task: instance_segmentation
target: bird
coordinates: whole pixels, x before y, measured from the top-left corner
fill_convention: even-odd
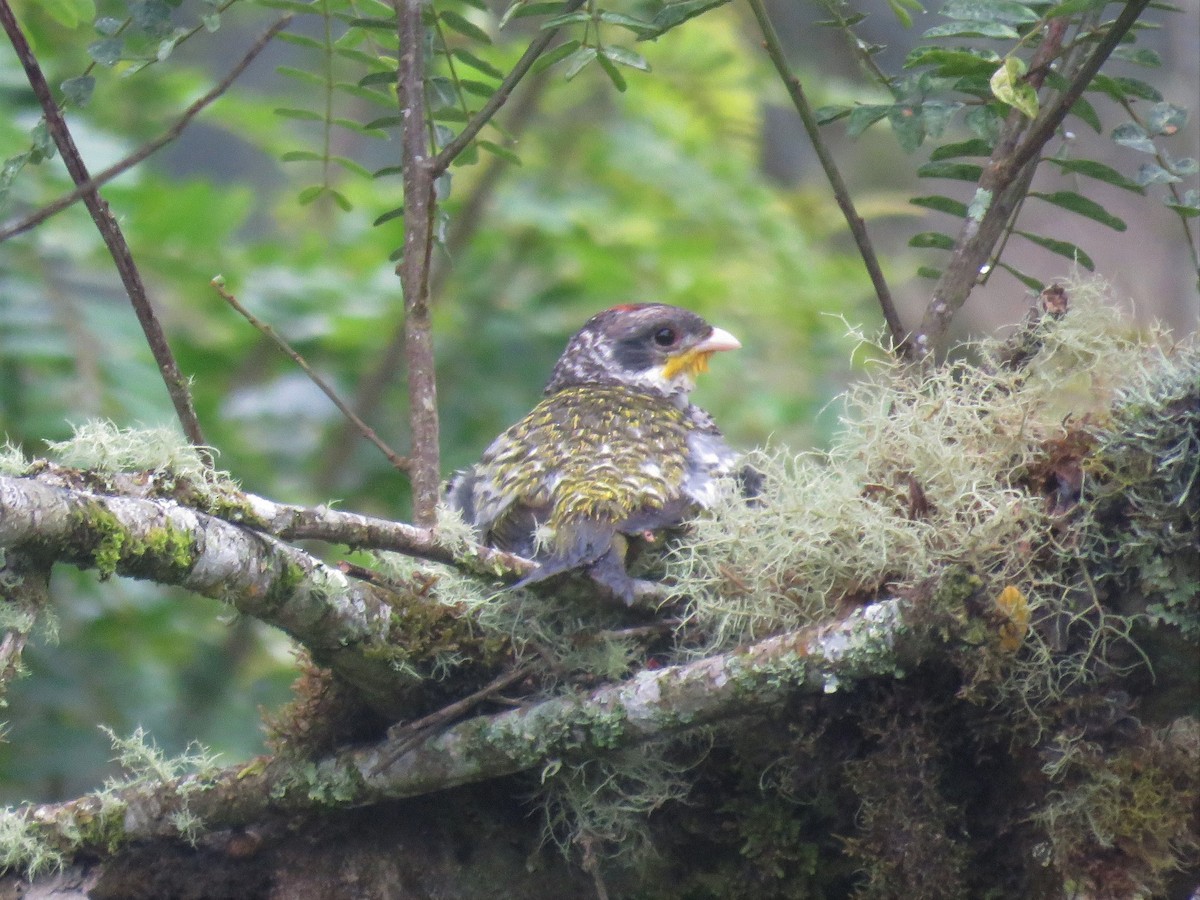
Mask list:
[[[534,560],[539,567],[514,586],[525,586],[572,570],[584,570],[615,599],[632,606],[643,583],[627,574],[625,562],[629,539],[680,525],[699,511],[713,506],[728,490],[738,456],[724,438],[711,416],[688,400],[697,376],[706,371],[713,354],[740,348],[738,339],[690,310],[659,303],[617,305],[592,316],[569,341],[555,365],[541,401],[527,415],[494,439],[476,465],[456,474],[446,486],[445,503],[474,528],[481,543]]]

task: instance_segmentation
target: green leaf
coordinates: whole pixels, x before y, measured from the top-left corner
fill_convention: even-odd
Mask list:
[[[274,113],[281,117],[291,119],[309,121],[323,121],[324,117],[322,114],[309,110],[290,108],[275,108]]]
[[[1156,184],[1178,183],[1183,179],[1154,163],[1145,163],[1140,166],[1135,178],[1136,182],[1140,185],[1145,186]]]
[[[890,108],[888,114],[889,123],[902,149],[906,152],[911,152],[921,145],[926,133],[923,119],[919,112],[920,108],[905,104],[900,104]]]
[[[971,37],[1016,40],[1020,37],[1018,32],[1010,26],[993,22],[981,21],[972,23],[950,23],[934,27],[925,31],[922,37],[933,39],[951,37]]]
[[[648,35],[653,34],[655,30],[652,23],[628,15],[606,11],[600,11],[597,17],[600,21],[628,29],[639,35]]]
[[[1015,0],[947,0],[940,12],[945,17],[962,21],[991,23],[998,22],[1011,25],[1030,24],[1040,20],[1038,13],[1026,5]]]
[[[949,214],[962,218],[966,217],[968,209],[966,203],[939,195],[933,195],[910,198],[909,203],[921,207]]]
[[[922,232],[911,237],[908,242],[908,246],[916,248],[934,248],[948,250],[952,250],[955,243],[954,239],[945,234],[937,232]]]
[[[330,156],[329,161],[348,171],[368,179],[372,177],[372,173],[367,169],[356,161],[340,156]]]
[[[485,44],[492,44],[492,39],[484,30],[460,14],[451,10],[442,10],[438,15],[441,22],[454,31],[474,41]]]
[[[378,226],[390,221],[394,220],[403,216],[404,212],[404,207],[400,206],[387,211],[378,216],[372,223],[373,226]]]
[[[520,157],[515,153],[507,148],[488,140],[479,139],[475,142],[480,148],[498,157],[518,166],[522,165]]]
[[[450,107],[456,107],[458,103],[458,94],[453,83],[449,78],[442,76],[434,76],[427,79],[426,84],[426,98],[430,109],[435,110]]]
[[[982,174],[983,167],[975,164],[934,161],[919,167],[917,171],[918,177],[952,179],[976,183]]]
[[[1051,18],[1069,16],[1079,13],[1088,12],[1102,8],[1113,0],[1065,0],[1045,12],[1044,17]]]
[[[347,24],[352,27],[368,30],[385,31],[392,35],[396,32],[397,26],[395,18],[379,18],[361,17],[359,18],[351,18]]]
[[[546,21],[540,26],[542,30],[545,30],[557,28],[572,24],[582,24],[590,22],[593,19],[591,13],[581,10],[571,12],[560,15]]]
[[[1052,158],[1045,160],[1060,167],[1062,171],[1086,176],[1138,194],[1144,194],[1143,188],[1135,182],[1105,164],[1089,160],[1075,159],[1059,159]]]
[[[985,140],[977,138],[944,145],[933,150],[930,156],[931,161],[936,161],[967,156],[979,156],[986,157],[992,154],[992,144]]]
[[[1045,285],[1037,279],[1023,273],[1007,263],[1000,262],[999,266],[1007,271],[1020,281],[1029,289],[1039,294],[1045,289]]]
[[[454,58],[462,62],[466,65],[484,74],[500,80],[504,79],[504,74],[494,66],[471,53],[461,48],[457,48],[452,51]]]
[[[1036,118],[1038,111],[1038,102],[1036,90],[1023,79],[1027,69],[1026,64],[1019,57],[1009,56],[991,77],[990,84],[992,92],[996,99],[1018,110],[1031,119]]]
[[[610,45],[606,45],[601,51],[602,56],[616,64],[646,72],[650,72],[650,65],[640,54],[622,47]]]
[[[326,188],[325,191],[344,212],[350,212],[353,208],[352,203],[340,192],[332,188]]]
[[[1111,137],[1114,142],[1138,151],[1152,154],[1156,153],[1155,145],[1143,127],[1136,123],[1130,122],[1117,126],[1113,131]]]
[[[557,2],[523,3],[519,1],[510,4],[501,17],[498,24],[498,29],[503,29],[511,19],[547,15],[558,12],[562,9],[562,4]]]
[[[321,185],[312,185],[300,191],[297,198],[298,202],[302,205],[307,205],[311,203],[325,191],[325,187]]]
[[[1072,260],[1081,265],[1089,271],[1094,271],[1094,263],[1090,257],[1074,244],[1064,241],[1034,234],[1016,229],[1015,233],[1040,246],[1056,254]]]
[[[1033,191],[1029,196],[1038,198],[1104,224],[1117,231],[1125,231],[1128,227],[1123,220],[1109,213],[1099,204],[1073,191],[1058,191],[1051,193],[1045,193]]]
[[[319,152],[308,150],[294,150],[281,154],[280,160],[284,162],[305,161],[309,161],[324,162],[325,157]]]
[[[312,14],[320,12],[314,0],[256,0],[257,5],[263,6],[269,8],[288,10],[294,13],[303,14]]]
[[[962,108],[963,103],[929,100],[920,104],[918,108],[925,136],[935,138],[940,137],[956,112]]]
[[[485,99],[490,98],[495,92],[495,88],[486,83],[470,79],[460,79],[459,84],[463,91]]]
[[[849,116],[847,127],[847,135],[852,138],[857,137],[869,127],[887,116],[892,109],[892,105],[872,105],[862,104],[854,107]]]
[[[1119,47],[1113,51],[1112,56],[1134,64],[1150,68],[1160,68],[1163,64],[1161,56],[1153,50],[1145,47]]]
[[[998,139],[1002,118],[1000,110],[1004,108],[998,104],[991,103],[969,110],[964,119],[965,123],[974,135],[992,145]]]
[[[922,13],[926,11],[916,0],[887,0],[889,7],[899,23],[905,28],[911,28],[913,24],[911,12],[913,11]]]
[[[74,29],[83,21],[91,22],[95,16],[95,8],[93,0],[41,0],[40,5],[41,9],[57,23],[67,29]]]
[[[1070,107],[1070,113],[1079,118],[1092,128],[1098,135],[1102,130],[1102,125],[1099,117],[1093,105],[1082,96]]]
[[[364,87],[369,87],[377,85],[392,85],[396,84],[398,76],[398,70],[388,70],[386,71],[374,72],[364,76],[358,81],[359,86]]]
[[[1182,176],[1189,176],[1197,174],[1200,169],[1200,163],[1194,158],[1179,158],[1181,159],[1168,160],[1167,168],[1174,174]]]
[[[123,38],[119,37],[110,37],[91,43],[87,48],[87,52],[90,58],[98,64],[111,67],[120,61],[124,46]]]
[[[535,74],[570,56],[581,46],[581,42],[575,38],[567,41],[540,57],[533,65],[530,70],[531,74]]]
[[[430,111],[429,120],[439,122],[447,122],[455,124],[460,124],[466,122],[468,118],[467,113],[461,109],[456,107],[444,107]]]
[[[852,107],[841,105],[829,105],[818,108],[814,112],[814,117],[819,125],[826,125],[838,120],[849,115],[852,111]]]
[[[373,130],[385,130],[390,128],[401,127],[404,121],[403,117],[399,115],[394,114],[374,119],[364,124],[365,128]]]
[[[68,79],[63,82],[60,87],[68,103],[75,107],[82,108],[86,106],[90,100],[95,86],[95,78],[89,75],[85,75]]]
[[[325,43],[309,36],[286,31],[282,31],[277,35],[277,39],[283,42],[322,52],[325,50]]]
[[[585,67],[597,57],[598,53],[596,48],[588,46],[582,46],[572,54],[566,61],[565,78],[569,80],[573,79]]]
[[[1194,189],[1186,192],[1180,202],[1175,202],[1173,198],[1167,197],[1164,202],[1167,207],[1175,211],[1185,218],[1192,218],[1200,216],[1200,191]]]
[[[1188,116],[1188,109],[1166,102],[1161,102],[1153,105],[1146,115],[1146,129],[1150,134],[1155,135],[1173,136],[1185,126]]]
[[[393,110],[397,104],[395,98],[387,93],[380,91],[361,87],[357,85],[345,82],[336,82],[333,87],[339,92],[353,96]]]
[[[955,77],[967,75],[985,75],[990,76],[1000,61],[999,55],[991,51],[963,49],[948,49],[924,46],[915,49],[909,53],[902,67],[907,69],[925,66],[933,67],[938,75],[946,77]]]
[[[276,67],[276,71],[280,74],[285,76],[305,83],[318,85],[323,88],[326,86],[326,81],[323,75],[304,69],[288,66],[280,66]]]
[[[1121,102],[1131,97],[1146,99],[1157,102],[1163,99],[1157,89],[1143,81],[1136,79],[1124,77],[1116,78],[1097,73],[1089,84],[1086,90],[1098,90],[1105,93],[1117,102]]]
[[[602,69],[608,76],[618,91],[623,93],[627,88],[627,82],[623,75],[611,60],[606,53],[601,52],[596,58]]]
[[[646,39],[659,36],[687,21],[711,10],[726,4],[730,0],[684,0],[684,2],[666,4],[655,16],[651,23],[652,30],[641,39]]]
[[[933,280],[936,280],[940,278],[942,274],[942,270],[937,268],[926,266],[920,266],[915,273],[920,277]]]

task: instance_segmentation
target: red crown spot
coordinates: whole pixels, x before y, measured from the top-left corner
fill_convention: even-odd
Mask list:
[[[636,303],[632,304],[621,304],[609,308],[606,312],[620,312],[618,313],[630,312],[642,309],[650,304]]]

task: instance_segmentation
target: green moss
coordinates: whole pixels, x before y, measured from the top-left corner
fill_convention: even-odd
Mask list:
[[[1049,793],[1046,803],[1033,818],[1046,834],[1053,863],[1066,882],[1074,883],[1091,896],[1105,898],[1164,895],[1168,873],[1200,863],[1200,841],[1195,830],[1195,810],[1200,797],[1200,724],[1193,719],[1170,731],[1146,732],[1138,742],[1107,753],[1097,745],[1070,738],[1060,741],[1051,777],[1063,787]]]
[[[99,502],[88,501],[71,512],[70,522],[78,554],[94,566],[103,581],[120,571],[125,574],[137,575],[145,572],[166,577],[188,572],[195,562],[195,546],[191,532],[168,523],[149,529],[144,537],[137,536]]]

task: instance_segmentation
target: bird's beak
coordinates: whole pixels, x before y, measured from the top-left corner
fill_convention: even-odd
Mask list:
[[[691,348],[692,352],[708,353],[738,349],[742,346],[739,340],[730,333],[720,328],[713,327],[711,334],[698,344]]]
[[[670,381],[682,373],[691,378],[708,370],[708,359],[714,352],[737,349],[743,346],[733,335],[722,329],[713,327],[712,332],[704,339],[683,352],[667,360],[663,368],[663,376]]]

